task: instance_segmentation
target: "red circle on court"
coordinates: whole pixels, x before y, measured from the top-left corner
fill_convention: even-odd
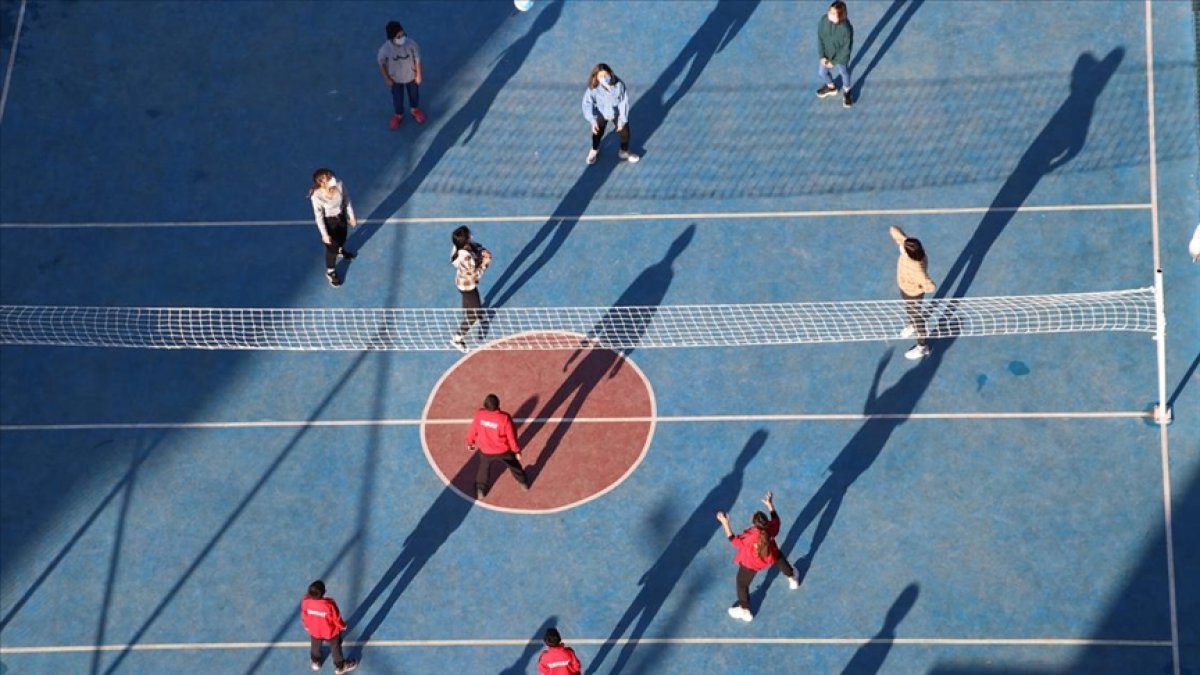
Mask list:
[[[466,449],[465,439],[473,416],[489,392],[499,396],[502,408],[513,416],[531,489],[524,492],[502,462],[493,462],[487,495],[478,505],[497,510],[530,513],[561,511],[594,499],[616,487],[642,461],[654,431],[655,400],[647,378],[630,359],[609,349],[529,350],[494,348],[506,342],[537,340],[540,334],[526,334],[507,338],[464,356],[437,382],[428,400],[421,426],[421,438],[427,458],[440,477],[467,499],[473,501],[477,457]]]

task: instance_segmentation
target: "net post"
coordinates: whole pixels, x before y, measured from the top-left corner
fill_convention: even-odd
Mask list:
[[[1160,425],[1169,424],[1172,420],[1172,412],[1167,399],[1166,360],[1166,342],[1165,335],[1166,321],[1164,295],[1163,274],[1162,269],[1155,269],[1154,291],[1156,322],[1154,337],[1156,344],[1157,368],[1158,402],[1154,408],[1154,420]]]

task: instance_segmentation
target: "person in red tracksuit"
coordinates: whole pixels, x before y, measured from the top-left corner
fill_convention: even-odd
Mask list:
[[[329,641],[334,662],[336,675],[342,675],[357,669],[357,661],[345,659],[342,652],[342,642],[346,626],[336,602],[331,598],[325,597],[325,585],[321,579],[310,584],[307,594],[302,600],[300,610],[302,623],[310,636],[310,649],[311,667],[313,671],[319,671],[321,667],[321,644]]]
[[[769,511],[769,516],[759,511],[752,516],[752,526],[739,535],[735,535],[730,526],[727,514],[719,512],[715,515],[723,528],[727,537],[736,550],[734,561],[739,565],[736,581],[738,603],[728,609],[729,616],[749,622],[754,618],[750,608],[749,586],[757,572],[775,565],[788,579],[791,590],[799,589],[800,583],[795,571],[780,551],[774,539],[780,529],[780,519],[773,504],[772,493],[768,492],[762,501]]]
[[[573,649],[563,644],[559,632],[554,628],[548,628],[544,636],[544,642],[547,647],[541,654],[538,664],[538,675],[580,675],[582,671],[581,664]]]
[[[529,483],[526,473],[520,462],[520,452],[512,419],[508,413],[499,409],[500,401],[496,394],[488,394],[483,401],[483,408],[476,412],[466,439],[468,451],[478,450],[479,462],[475,480],[476,499],[481,499],[487,494],[490,469],[493,462],[498,460],[504,462],[523,489],[529,490]]]

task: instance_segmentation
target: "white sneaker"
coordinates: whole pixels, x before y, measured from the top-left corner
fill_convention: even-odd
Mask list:
[[[911,338],[916,335],[916,330],[914,326],[908,323],[903,329],[898,336],[903,339]]]
[[[630,163],[636,163],[640,161],[640,156],[634,153],[627,151],[621,150],[618,154],[619,159],[626,161]]]
[[[467,353],[468,349],[465,343],[465,336],[455,335],[450,340],[451,344],[462,353]]]
[[[728,613],[732,618],[741,620],[745,622],[750,622],[753,620],[753,616],[750,611],[739,606],[733,606],[728,609]]]
[[[788,581],[790,590],[799,590],[801,585],[800,580],[796,576],[788,577]]]
[[[917,360],[923,358],[931,353],[931,350],[929,346],[916,345],[905,352],[905,358],[912,360]]]
[[[594,149],[589,151],[587,158],[587,164],[591,165],[596,163],[598,155],[598,149]]]

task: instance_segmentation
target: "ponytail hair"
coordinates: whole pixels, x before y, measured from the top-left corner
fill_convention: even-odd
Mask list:
[[[752,524],[758,531],[758,538],[754,546],[754,551],[758,558],[765,560],[768,556],[770,548],[769,545],[769,538],[766,529],[769,522],[768,517],[762,511],[757,511],[752,518]]]

